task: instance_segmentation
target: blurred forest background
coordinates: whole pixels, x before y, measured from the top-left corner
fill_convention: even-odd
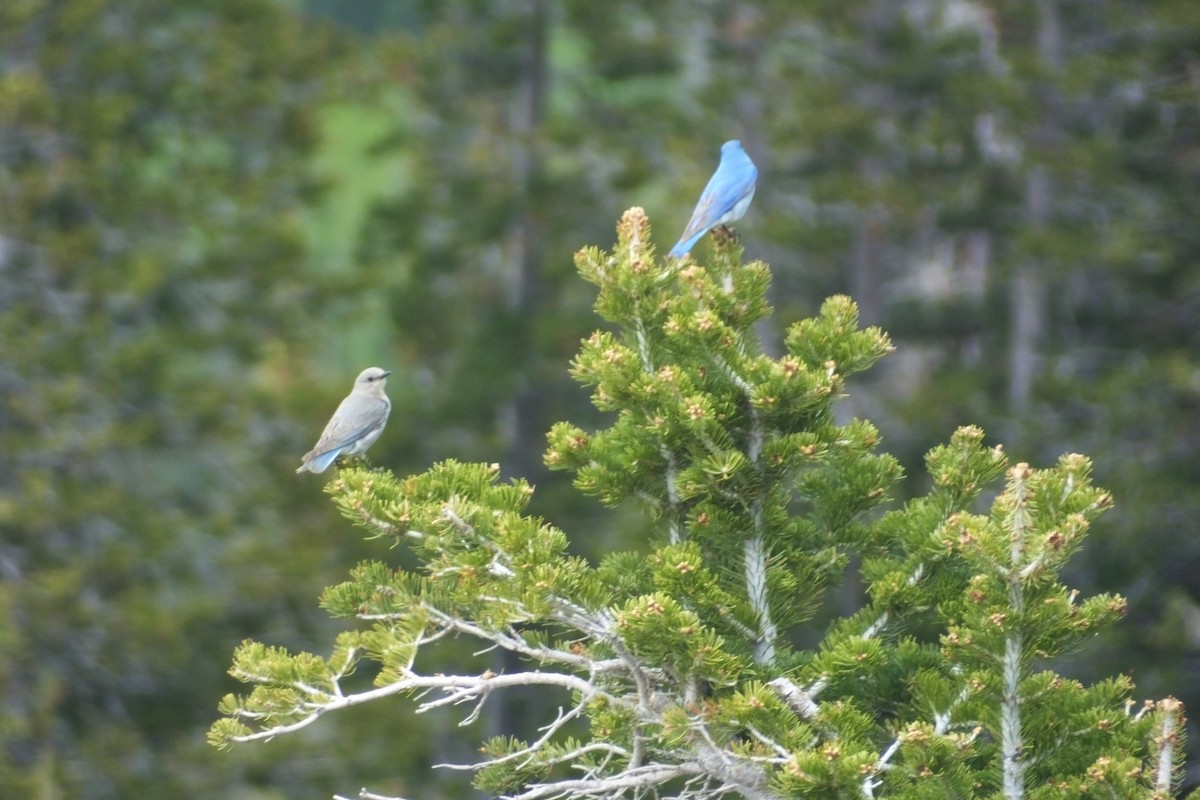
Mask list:
[[[648,528],[632,511],[605,512],[540,465],[545,432],[556,419],[594,425],[596,416],[565,370],[581,338],[599,324],[571,256],[582,245],[608,245],[624,208],[646,207],[663,254],[679,234],[726,138],[741,138],[761,170],[757,198],[739,228],[749,256],[773,266],[775,315],[766,342],[833,292],[848,292],[893,336],[898,352],[853,386],[847,412],[874,420],[920,492],[923,453],[962,424],[979,423],[1016,458],[1044,465],[1066,450],[1088,453],[1117,501],[1069,575],[1084,592],[1119,591],[1131,600],[1128,620],[1058,669],[1083,679],[1131,672],[1142,696],[1178,695],[1200,717],[1200,46],[1200,3],[1183,0],[705,0],[412,0],[6,0],[0,4],[0,796],[26,798],[322,798],[361,787],[419,796],[465,796],[465,776],[428,769],[521,719],[516,706],[489,730],[455,731],[452,716],[412,719],[402,704],[350,710],[287,740],[220,753],[204,744],[234,646],[244,638],[324,652],[336,628],[315,605],[319,592],[362,558],[382,555],[336,515],[317,478],[292,472],[361,367],[391,368],[392,424],[372,452],[374,462],[404,474],[446,457],[497,462],[539,485],[533,507],[565,529],[585,556],[636,545]],[[837,601],[854,608],[853,584]]]

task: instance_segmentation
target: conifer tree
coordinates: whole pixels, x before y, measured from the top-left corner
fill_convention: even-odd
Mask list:
[[[598,432],[561,422],[550,431],[546,465],[574,473],[576,487],[607,505],[638,502],[655,521],[659,536],[636,552],[613,553],[596,566],[568,553],[568,533],[525,511],[534,490],[522,480],[501,481],[498,465],[445,461],[406,479],[360,465],[343,469],[328,489],[343,514],[388,549],[325,593],[321,603],[331,614],[358,620],[339,635],[328,658],[248,641],[235,654],[231,674],[254,687],[247,695],[226,697],[209,737],[218,747],[277,736],[309,726],[326,713],[399,694],[412,696],[420,711],[464,705],[466,725],[489,713],[489,698],[514,686],[544,688],[543,726],[526,739],[492,738],[470,769],[478,789],[519,799],[643,796],[781,798],[1168,798],[1177,777],[1184,716],[1175,699],[1137,703],[1125,677],[1087,686],[1051,671],[1051,660],[1122,616],[1125,601],[1111,595],[1083,598],[1060,581],[1060,571],[1112,498],[1091,483],[1088,459],[1072,454],[1045,468],[1013,463],[975,427],[962,427],[926,457],[932,489],[924,496],[885,510],[901,471],[868,421],[839,419],[836,407],[849,379],[892,350],[883,331],[859,328],[855,304],[848,297],[830,297],[817,316],[790,326],[781,358],[765,356],[754,325],[767,315],[768,268],[762,263],[743,264],[736,240],[715,237],[711,264],[658,258],[644,212],[633,208],[622,217],[614,250],[583,249],[575,257],[581,275],[599,288],[596,311],[612,325],[585,340],[571,370],[613,422]],[[526,667],[498,675],[481,654],[450,673],[426,671],[426,652],[452,637],[515,653]],[[869,598],[858,612],[813,631],[824,594],[856,565]],[[417,565],[400,566],[397,547],[409,549]]]

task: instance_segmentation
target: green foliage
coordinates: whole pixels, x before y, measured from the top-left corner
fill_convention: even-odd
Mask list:
[[[847,375],[866,368],[891,349],[878,329],[860,329],[854,303],[834,296],[816,317],[790,327],[782,357],[764,356],[754,325],[766,314],[767,270],[759,262],[742,266],[737,245],[718,240],[714,266],[656,258],[645,213],[633,208],[621,219],[614,251],[581,250],[578,271],[600,289],[596,308],[616,329],[586,338],[570,369],[613,423],[598,432],[561,422],[550,431],[546,465],[574,472],[576,487],[608,504],[636,502],[653,518],[658,535],[639,552],[610,554],[597,567],[568,553],[566,533],[525,512],[533,491],[522,479],[502,480],[499,466],[446,461],[406,478],[364,467],[345,468],[328,487],[340,511],[371,538],[409,550],[415,564],[365,562],[322,598],[326,610],[368,626],[343,633],[329,660],[248,642],[237,651],[231,675],[254,686],[249,695],[227,697],[209,740],[220,747],[303,728],[327,712],[396,694],[415,695],[421,711],[470,701],[469,722],[486,713],[492,693],[521,685],[556,694],[563,704],[535,738],[495,736],[482,747],[476,787],[522,798],[550,791],[567,796],[686,785],[701,798],[732,788],[746,797],[776,797],[1167,797],[1182,742],[1181,707],[1172,698],[1133,709],[1131,681],[1124,677],[1087,686],[1049,670],[1051,661],[1120,618],[1125,601],[1105,594],[1081,601],[1061,580],[1062,569],[1111,498],[1092,483],[1088,459],[1069,454],[1047,469],[1008,464],[1001,447],[985,447],[982,429],[966,426],[926,456],[931,491],[885,513],[880,510],[901,473],[894,459],[875,452],[879,433],[866,421],[835,422]],[[817,633],[816,647],[800,645],[828,587],[856,560],[869,603]],[[426,673],[424,652],[448,636],[466,636],[516,655],[516,670],[495,673],[479,656],[457,660],[451,673]],[[374,688],[354,691],[344,679],[367,661]],[[1008,481],[985,505],[984,496],[1005,473]]]
[[[230,688],[219,667],[205,664],[246,636],[269,635],[294,646],[321,634],[322,618],[309,603],[332,545],[321,536],[326,510],[297,496],[292,459],[307,445],[318,404],[326,415],[334,398],[313,390],[306,361],[319,332],[313,321],[336,318],[326,304],[332,284],[308,269],[304,215],[320,189],[310,165],[318,139],[318,110],[330,95],[330,75],[345,68],[345,51],[328,32],[305,24],[269,0],[223,0],[201,4],[95,0],[0,2],[0,350],[0,534],[3,568],[0,583],[0,795],[104,798],[215,796],[269,781],[277,791],[330,786],[328,763],[283,776],[259,755],[220,756],[201,743],[214,700]],[[355,544],[332,546],[343,561]]]
[[[447,0],[422,5],[421,24],[389,45],[387,69],[412,95],[379,148],[409,166],[395,196],[378,205],[361,250],[387,329],[425,376],[413,426],[393,434],[425,464],[451,453],[467,459],[494,460],[538,485],[538,508],[563,524],[594,519],[565,486],[540,472],[535,442],[555,418],[591,430],[600,424],[577,401],[558,366],[582,334],[584,296],[560,254],[603,237],[609,210],[639,203],[661,223],[682,222],[710,170],[717,140],[742,137],[764,171],[753,211],[743,222],[750,258],[769,258],[776,268],[771,299],[786,320],[815,313],[823,297],[850,292],[870,324],[883,324],[900,346],[900,354],[861,378],[845,412],[871,418],[909,476],[891,492],[901,499],[926,492],[920,457],[960,420],[977,422],[1039,465],[1070,449],[1092,454],[1102,479],[1121,498],[1111,536],[1093,542],[1072,565],[1073,580],[1088,591],[1124,591],[1136,622],[1107,633],[1103,650],[1075,658],[1073,670],[1133,670],[1153,693],[1192,692],[1195,637],[1183,635],[1200,599],[1200,537],[1179,535],[1197,516],[1194,317],[1197,181],[1193,144],[1200,126],[1187,60],[1200,18],[1179,0],[1126,4],[1033,3],[903,4],[874,0],[805,3],[765,0],[703,6],[672,1],[493,5]],[[627,507],[572,546],[598,560],[611,547],[627,547],[645,532]],[[1017,337],[1028,330],[1032,382],[1027,405],[1015,402]],[[1013,278],[1022,272],[1039,278],[1043,293],[1022,301]],[[1036,176],[1049,179],[1044,212],[1031,217]]]
[[[810,614],[829,571],[843,566],[832,533],[846,534],[854,519],[882,501],[900,473],[894,459],[870,452],[878,436],[868,423],[833,424],[832,407],[848,375],[865,368],[889,351],[888,338],[876,329],[858,330],[856,309],[847,297],[831,298],[819,318],[796,324],[788,335],[788,354],[776,360],[761,354],[754,326],[767,312],[768,269],[761,263],[739,265],[740,247],[719,243],[716,268],[707,271],[690,261],[652,262],[645,217],[629,213],[621,225],[614,257],[587,249],[576,256],[580,274],[600,287],[596,311],[622,328],[625,340],[601,331],[587,339],[571,370],[577,380],[593,388],[593,401],[600,410],[619,410],[616,424],[593,435],[565,423],[552,428],[545,460],[550,467],[574,470],[576,487],[611,504],[634,497],[663,519],[671,542],[687,537],[719,563],[729,564],[743,543],[739,531],[756,531],[776,567],[770,579],[782,614]],[[741,594],[742,575],[727,568],[714,574],[725,598]],[[720,617],[734,611],[743,623],[753,625],[754,609],[727,604],[707,624],[722,625]],[[787,509],[795,501],[812,507],[807,519],[794,519]]]
[[[836,420],[869,416],[908,475],[883,498],[918,496],[926,522],[908,524],[910,509],[855,516],[853,501],[892,473],[886,458],[848,484],[833,469],[800,473],[828,502],[818,519],[800,491],[769,529],[827,545],[819,557],[769,572],[769,592],[815,600],[848,563],[865,575],[816,605],[771,610],[785,634],[776,661],[797,670],[812,658],[827,623],[851,637],[886,613],[934,648],[940,608],[976,573],[928,532],[956,511],[986,511],[928,484],[920,456],[958,420],[975,420],[1035,464],[1051,463],[1061,450],[1087,451],[1120,503],[1067,568],[1072,587],[1128,595],[1130,619],[1051,666],[1091,682],[1116,670],[1135,670],[1143,692],[1193,697],[1200,537],[1187,535],[1198,515],[1195,296],[1198,108],[1190,61],[1200,17],[1186,2],[899,4],[886,0],[483,4],[470,0],[381,5],[322,1],[191,3],[16,0],[0,3],[0,429],[0,651],[0,787],[92,797],[216,796],[233,792],[330,793],[330,774],[404,769],[397,758],[446,760],[446,731],[406,725],[385,759],[369,746],[395,727],[395,709],[326,722],[312,735],[213,757],[195,734],[225,687],[212,663],[247,635],[308,650],[330,634],[308,601],[336,564],[355,563],[384,543],[331,535],[318,492],[297,491],[288,464],[344,390],[343,364],[365,358],[395,367],[396,422],[371,455],[402,475],[437,458],[495,459],[539,488],[533,509],[572,533],[571,550],[597,560],[598,605],[657,592],[697,596],[690,610],[731,641],[742,641],[754,606],[733,589],[744,566],[717,568],[703,560],[735,555],[744,517],[701,494],[754,478],[736,432],[690,464],[680,549],[668,551],[669,529],[617,491],[618,513],[596,513],[561,474],[541,472],[539,436],[552,419],[572,419],[575,432],[601,427],[560,367],[587,328],[587,289],[561,254],[604,235],[609,211],[637,201],[670,226],[685,219],[721,137],[741,136],[764,171],[758,201],[744,223],[749,254],[776,264],[771,300],[785,320],[814,313],[825,295],[852,292],[865,320],[886,326],[901,352],[857,379]],[[304,7],[357,26],[353,62],[284,11]],[[1025,403],[1013,403],[1015,338],[1032,330],[1032,383]],[[766,462],[825,441],[803,429],[763,443]],[[814,396],[807,372],[775,406],[806,418]],[[298,756],[324,737],[348,743],[346,760]],[[1045,294],[1022,300],[1012,279],[1021,272],[1039,277]],[[520,730],[521,697],[487,734]],[[1047,178],[1046,212],[1032,219],[1034,177]],[[648,531],[664,556],[609,551],[643,542]],[[757,326],[775,356],[784,338],[766,317]],[[894,659],[886,675],[903,675],[923,651]],[[436,651],[444,669],[461,655],[451,644]],[[684,395],[722,400],[693,381]],[[401,584],[393,604],[424,590]],[[402,547],[379,557],[414,563]],[[364,76],[381,91],[352,91]]]

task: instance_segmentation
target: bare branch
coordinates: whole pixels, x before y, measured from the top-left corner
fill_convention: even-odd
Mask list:
[[[627,770],[619,774],[598,779],[574,779],[530,786],[523,791],[505,796],[506,800],[538,800],[542,798],[579,797],[594,797],[598,798],[623,796],[628,791],[654,788],[668,781],[694,773],[694,767],[690,770],[680,765],[655,764]]]
[[[406,799],[398,796],[386,796],[373,793],[364,788],[359,791],[357,798],[360,800],[404,800]],[[334,795],[332,800],[350,800],[352,799],[339,795]]]
[[[295,710],[306,715],[294,722],[239,736],[230,737],[232,741],[243,742],[269,739],[304,728],[326,713],[358,705],[392,695],[425,689],[439,689],[447,696],[421,703],[416,710],[420,713],[434,708],[480,699],[492,690],[514,686],[555,686],[579,693],[587,699],[600,697],[617,706],[632,707],[632,704],[597,687],[586,679],[571,675],[536,671],[501,675],[487,673],[477,676],[460,676],[446,675],[424,676],[412,675],[384,686],[349,695],[334,695],[314,689],[313,695],[323,699],[308,701]],[[233,716],[248,719],[257,719],[262,715],[237,710]]]
[[[766,684],[802,719],[809,721],[815,718],[819,711],[819,705],[812,699],[812,695],[802,689],[789,679],[785,677],[780,677],[770,681]]]

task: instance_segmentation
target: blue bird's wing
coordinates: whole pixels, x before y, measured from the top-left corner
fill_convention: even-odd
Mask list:
[[[745,153],[739,153],[740,158],[723,158],[703,192],[679,241],[670,253],[674,256],[684,256],[702,235],[718,224],[735,221],[729,214],[754,190],[758,171]]]
[[[721,199],[716,191],[709,191],[715,187],[710,182],[709,187],[702,195],[681,237],[681,242],[689,240],[693,241],[713,227],[721,214]]]
[[[307,469],[313,472],[318,473],[324,472],[335,460],[341,452],[340,447],[339,449],[331,450],[309,460],[304,463],[301,469]]]

